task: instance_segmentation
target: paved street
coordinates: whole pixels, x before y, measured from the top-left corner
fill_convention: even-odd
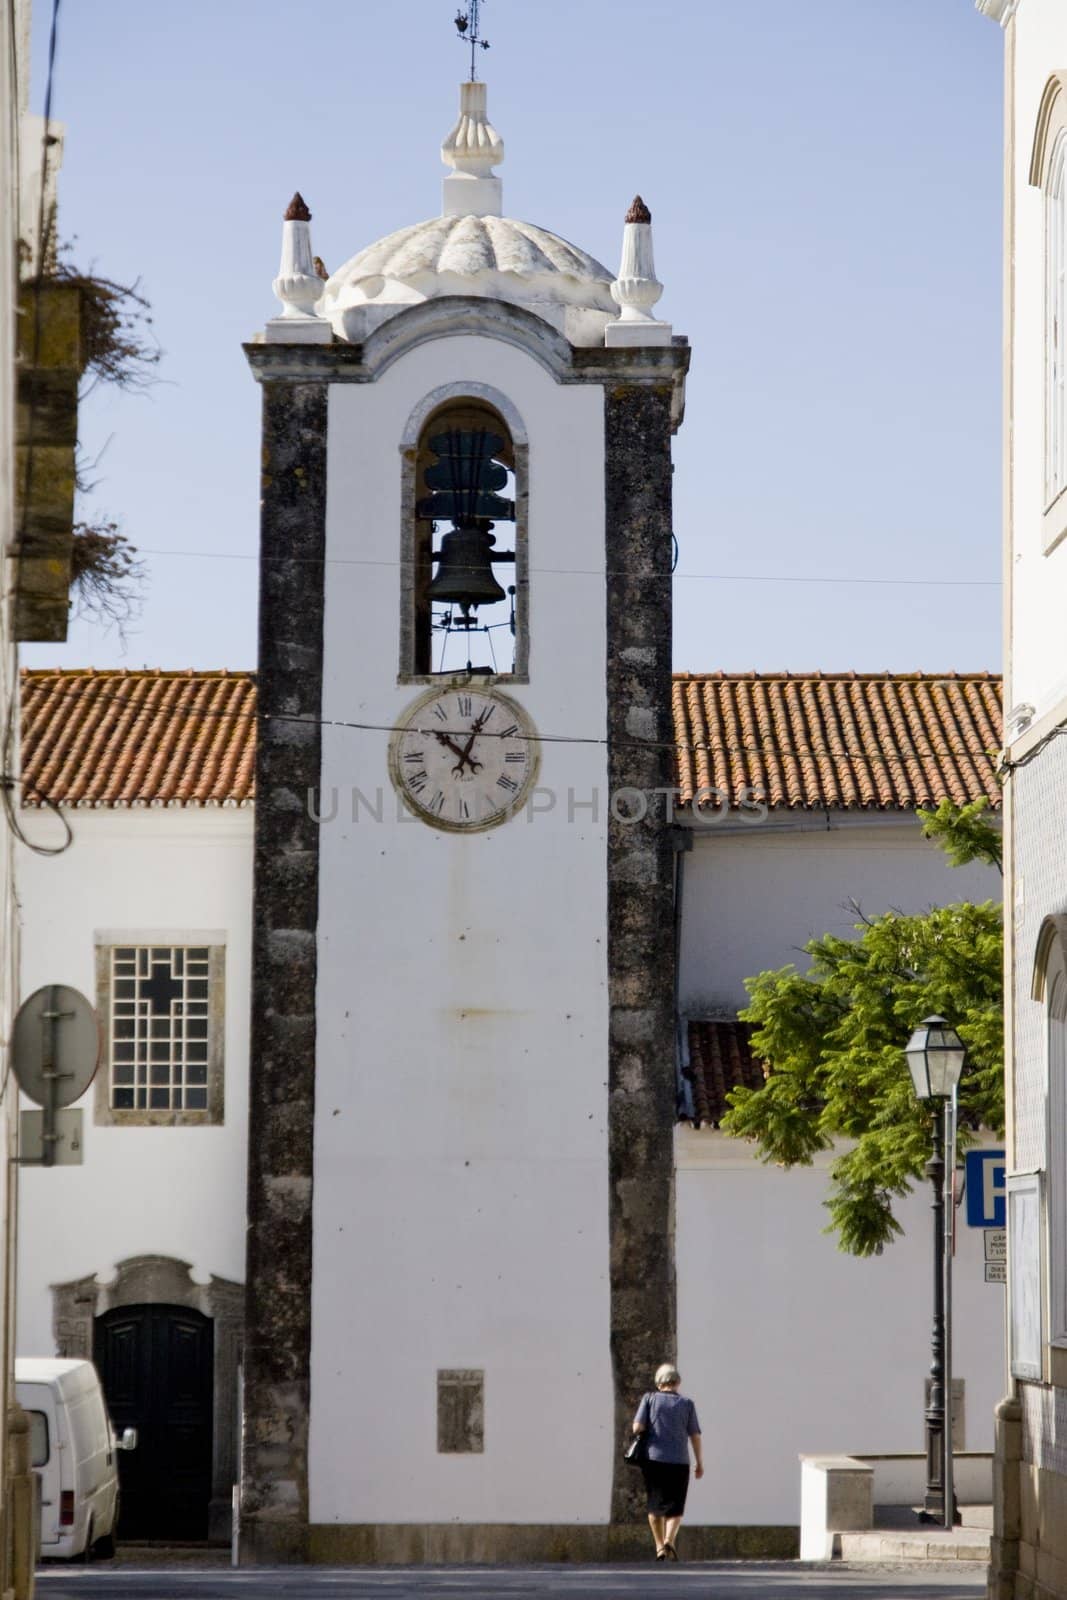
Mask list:
[[[680,1596],[685,1600],[790,1600],[894,1600],[976,1600],[985,1593],[985,1569],[812,1569],[789,1563],[703,1563],[662,1569],[650,1566],[443,1568],[181,1570],[96,1567],[87,1569],[44,1569],[38,1579],[38,1600],[269,1600],[275,1596],[320,1597],[325,1600],[495,1600],[499,1597],[631,1597],[652,1600]]]

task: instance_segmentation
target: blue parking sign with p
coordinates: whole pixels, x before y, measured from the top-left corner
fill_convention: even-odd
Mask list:
[[[968,1226],[986,1229],[1003,1229],[1006,1225],[1005,1150],[977,1149],[966,1152],[966,1218]]]

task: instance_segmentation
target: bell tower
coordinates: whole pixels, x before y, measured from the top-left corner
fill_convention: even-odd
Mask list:
[[[505,154],[480,82],[467,82],[446,142],[443,213],[370,244],[323,282],[312,255],[309,209],[297,195],[284,218],[278,315],[246,350],[264,401],[245,1414],[240,1539],[241,1562],[481,1559],[527,1557],[597,1559],[623,1548],[638,1509],[619,1441],[655,1366],[675,1355],[673,1236],[673,851],[664,794],[674,781],[671,715],[671,438],[681,419],[689,346],[651,313],[658,298],[648,209],[638,199],[626,217],[619,276],[547,229],[504,216],[498,167]],[[534,1446],[563,1417],[567,1442],[548,1473]]]

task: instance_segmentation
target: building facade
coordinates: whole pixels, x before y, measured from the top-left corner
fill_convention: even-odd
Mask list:
[[[692,1487],[687,1548],[711,1555],[796,1553],[800,1452],[920,1454],[929,1341],[929,1207],[922,1188],[900,1207],[906,1236],[872,1262],[845,1257],[823,1233],[826,1166],[779,1173],[717,1130],[726,1091],[755,1071],[738,1021],[746,976],[793,961],[808,936],[850,930],[857,913],[997,897],[1000,882],[990,869],[953,869],[920,832],[915,806],[995,796],[1000,684],[994,678],[825,678],[710,674],[673,680],[675,823],[693,843],[674,858],[681,875],[677,1015],[682,1053],[666,1038],[657,1057],[668,1092],[665,1178],[675,1186],[674,1214],[656,1243],[677,1277],[677,1358],[714,1439],[704,1480]],[[236,1471],[238,1370],[242,1366],[256,721],[250,674],[35,672],[24,676],[24,749],[29,821],[44,835],[43,795],[62,805],[76,842],[59,858],[24,855],[18,864],[25,902],[22,975],[27,991],[55,972],[98,999],[108,1049],[100,1076],[85,1104],[85,1165],[24,1175],[19,1354],[95,1354],[113,1392],[111,1329],[145,1340],[165,1326],[210,1364],[197,1395],[200,1520],[193,1533],[223,1535]],[[426,1387],[410,1422],[431,1464],[451,1475],[433,1509],[452,1531],[432,1534],[403,1507],[382,1509],[379,1538],[412,1559],[487,1547],[498,1534],[529,1553],[625,1549],[640,1516],[610,1528],[611,1449],[589,1494],[589,1522],[555,1545],[493,1485],[476,1505],[458,1473],[499,1461],[508,1410],[526,1404],[523,1384],[502,1356],[479,1368],[470,1356],[478,1319],[529,1317],[508,1287],[479,1301],[458,1288],[518,1272],[518,1250],[550,1279],[553,1251],[513,1226],[530,1156],[518,1139],[496,1160],[480,1101],[493,1087],[476,1054],[464,1062],[476,1103],[455,1091],[464,1145],[449,1172],[446,1107],[434,1104],[434,1041],[413,1049],[408,1006],[393,998],[401,1042],[378,1041],[396,1103],[367,1126],[360,1165],[405,1167],[407,1145],[436,1173],[431,1196],[406,1174],[424,1241],[402,1237],[403,1188],[353,1198],[332,1246],[393,1252],[410,1280],[391,1292],[390,1337],[400,1347],[440,1339],[443,1381]],[[1003,1366],[1003,1287],[984,1282],[981,1232],[961,1225],[956,1269],[958,1445],[987,1454]],[[559,1125],[538,1181],[564,1194],[576,1241],[590,1239],[590,1274],[609,1235],[606,1189],[587,1182]],[[386,789],[362,775],[315,800],[323,839],[334,829],[382,851]],[[175,1516],[166,1484],[167,1374],[160,1374],[138,1417],[143,1439],[121,1468],[148,1475],[162,1519]],[[607,1308],[591,1334],[579,1392],[616,1448]],[[339,1486],[367,1521],[375,1504],[365,1467],[337,1451]],[[473,1197],[468,1215],[444,1210],[456,1179],[477,1179],[479,1165],[495,1169],[499,1194]],[[364,1372],[346,1353],[318,1378],[324,1401],[338,1406]],[[531,897],[529,918],[554,931],[562,892],[550,877],[548,906]],[[669,975],[676,933],[672,924],[643,948]],[[533,1505],[542,1463],[527,1455],[512,1470]],[[509,826],[536,830],[548,796],[534,794]],[[443,1223],[442,1209],[464,1276],[444,1276]],[[324,1103],[332,1123],[348,1116],[340,1082]],[[346,1537],[352,1560],[374,1557],[366,1534]],[[473,938],[472,910],[454,924],[457,945]],[[602,1263],[587,1290],[610,1305]],[[512,1092],[541,1092],[532,1068]],[[190,971],[176,972],[176,953],[199,952]],[[492,994],[506,993],[508,973],[492,968]],[[337,1292],[381,1281],[370,1269]],[[759,1384],[738,1384],[737,1373],[756,1370]],[[544,1112],[524,1102],[534,1132]],[[642,1369],[626,1405],[648,1384]],[[449,1296],[428,1319],[433,1293]]]
[[[998,1485],[990,1592],[999,1597],[1067,1597],[1067,1050],[1067,972],[1063,940],[1067,925],[1067,858],[1061,814],[1067,786],[1067,664],[1059,619],[1067,594],[1067,433],[1064,338],[1067,327],[1067,14],[1055,0],[981,0],[979,8],[1001,24],[1005,42],[1005,707],[1005,791],[1008,1024],[1009,1390],[998,1410]]]

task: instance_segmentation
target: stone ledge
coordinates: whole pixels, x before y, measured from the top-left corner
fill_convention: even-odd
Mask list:
[[[547,1563],[592,1563],[640,1560],[650,1557],[651,1545],[648,1526],[600,1524],[409,1524],[311,1524],[308,1557],[312,1564],[352,1566],[446,1564],[479,1565]],[[795,1560],[799,1550],[799,1528],[783,1525],[703,1526],[685,1524],[678,1542],[683,1561],[756,1559]]]

